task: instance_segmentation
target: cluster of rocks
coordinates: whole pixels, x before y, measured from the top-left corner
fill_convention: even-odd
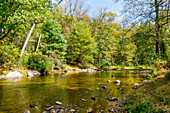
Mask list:
[[[58,101],[57,100],[55,104],[57,105],[47,105],[46,104],[45,109],[42,113],[68,113],[72,112],[71,113],[79,112],[83,109],[80,109],[76,106],[78,105],[72,104],[74,105],[66,105],[66,107],[61,107],[62,103],[63,102]],[[38,106],[39,105],[31,104],[30,103],[30,108],[37,108]],[[92,113],[93,111],[93,109],[92,108],[88,108],[87,111],[87,113]],[[25,112],[23,113],[30,113],[30,111],[29,110],[25,110]]]
[[[19,78],[25,76],[16,70],[14,71],[9,72],[6,76],[0,76],[0,79],[9,78]],[[39,76],[37,75],[41,74],[37,71],[28,70],[27,73],[27,77]]]

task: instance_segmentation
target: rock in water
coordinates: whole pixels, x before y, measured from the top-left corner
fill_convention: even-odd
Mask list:
[[[27,77],[33,77],[34,76],[32,72],[28,70],[27,73]]]
[[[88,100],[82,99],[80,99],[84,102],[86,102]]]
[[[107,89],[107,86],[105,85],[101,87],[104,89]]]
[[[33,108],[38,106],[39,105],[31,104],[30,103],[30,108]]]
[[[95,96],[92,96],[91,99],[95,101]]]
[[[16,70],[17,71],[11,72],[9,72],[6,76],[7,78],[14,77],[22,77],[23,75],[21,73]]]
[[[56,101],[56,105],[62,105],[62,102]]]
[[[120,84],[120,80],[117,80],[112,83],[119,84]]]
[[[93,109],[92,111],[92,108],[89,108],[87,111],[87,113],[92,113]]]
[[[111,102],[113,101],[117,101],[119,100],[115,97],[113,97],[111,98],[107,97],[106,99]]]
[[[45,109],[47,110],[48,111],[49,111],[55,107],[51,106]]]
[[[110,83],[112,81],[108,80],[106,81]]]

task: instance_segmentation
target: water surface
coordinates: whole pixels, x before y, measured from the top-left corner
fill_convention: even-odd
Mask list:
[[[115,97],[120,98],[122,94],[132,91],[132,85],[129,84],[137,83],[141,83],[143,79],[138,75],[131,74],[127,74],[122,71],[109,71],[105,72],[83,72],[67,73],[63,77],[60,73],[43,76],[34,77],[30,78],[25,77],[19,78],[14,78],[4,79],[0,80],[0,113],[23,113],[27,108],[32,113],[42,113],[45,109],[45,105],[54,105],[55,107],[55,102],[58,101],[63,102],[62,107],[75,104],[75,108],[79,109],[79,112],[85,113],[88,108],[93,108],[94,111],[108,111],[109,107],[107,101],[104,99],[107,97]],[[121,82],[120,86],[115,84],[112,82],[119,79]],[[29,105],[31,104],[35,104],[39,106],[36,108],[30,108]],[[96,101],[90,99],[93,96],[100,96],[101,97],[96,97]],[[100,88],[105,85],[109,88],[105,89]],[[87,100],[87,102],[83,102],[81,99]],[[111,83],[108,83],[107,80],[111,80]],[[124,90],[116,89],[120,87]],[[137,76],[135,78],[132,76]],[[98,85],[100,83],[103,85]],[[110,76],[113,75],[114,77]]]

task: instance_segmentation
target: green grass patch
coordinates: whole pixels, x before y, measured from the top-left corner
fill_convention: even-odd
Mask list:
[[[158,112],[156,113],[165,112],[170,112],[170,85],[169,80],[165,77],[158,77],[145,84],[141,86],[136,90],[127,95],[126,94],[126,98],[123,98],[125,99],[120,102],[125,105],[122,109],[124,111],[126,111],[132,113],[146,113]]]

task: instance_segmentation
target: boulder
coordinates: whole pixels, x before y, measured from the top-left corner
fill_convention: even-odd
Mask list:
[[[32,72],[31,71],[27,71],[27,77],[33,77],[34,76]]]
[[[27,77],[39,76],[37,75],[41,74],[39,72],[34,70],[35,71],[29,70],[27,72]]]
[[[23,75],[21,73],[16,70],[17,71],[11,72],[9,72],[6,76],[7,78],[14,77],[22,77]]]
[[[0,76],[0,80],[1,79],[7,78],[4,76]]]

